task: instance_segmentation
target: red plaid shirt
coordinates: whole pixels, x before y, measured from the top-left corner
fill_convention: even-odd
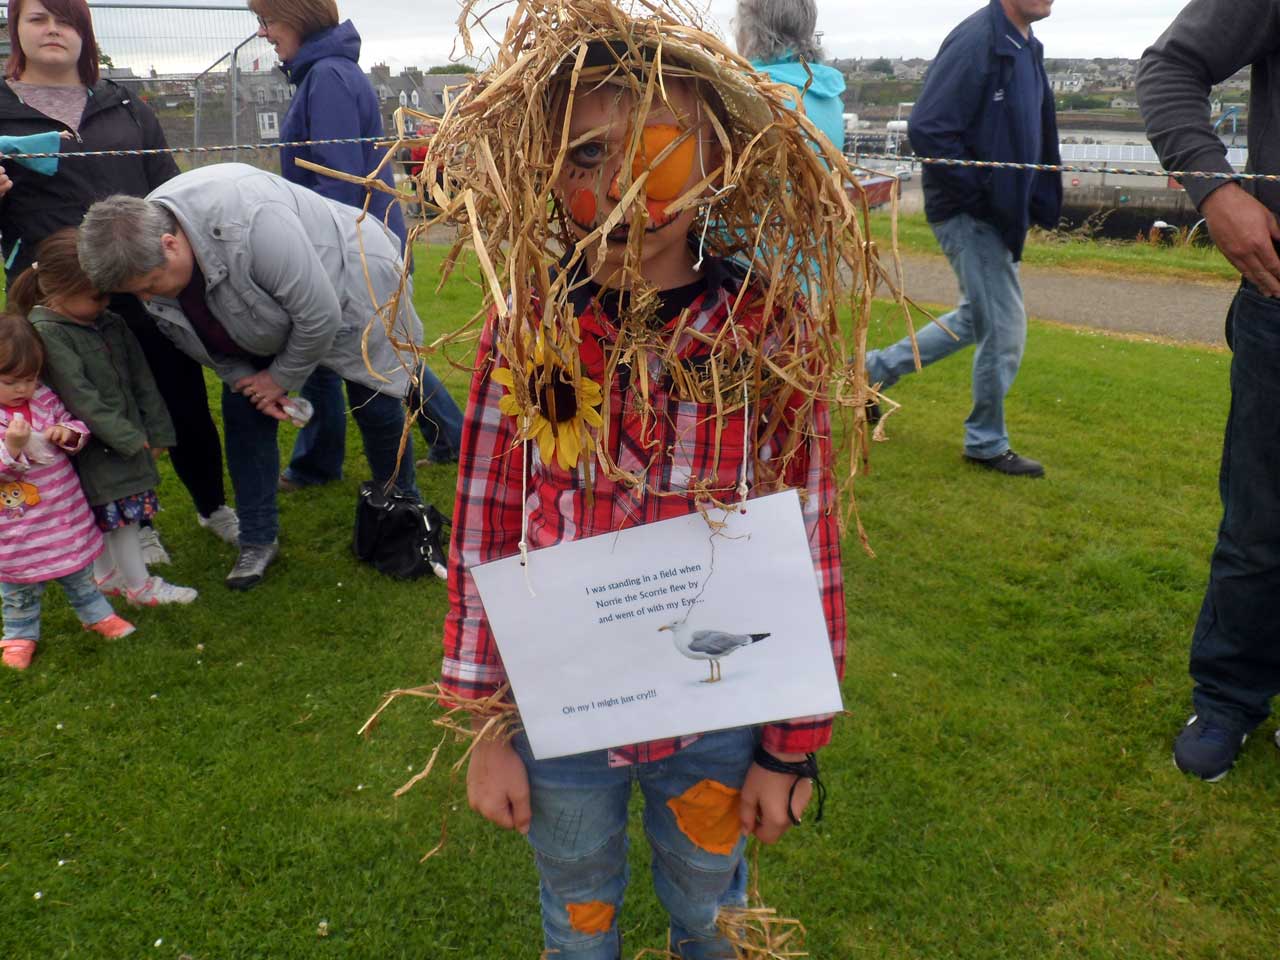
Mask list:
[[[649,360],[647,410],[619,375],[605,387],[610,393],[609,452],[622,470],[645,477],[645,484],[630,488],[601,476],[594,458],[590,463],[591,495],[581,475],[541,461],[535,442],[524,445],[529,458],[528,495],[522,504],[521,448],[514,419],[498,411],[504,388],[490,377],[494,368],[505,363],[495,348],[495,325],[492,315],[482,334],[463,430],[448,579],[451,606],[445,626],[442,686],[461,697],[477,698],[489,695],[507,678],[470,568],[518,553],[523,509],[529,513],[528,544],[531,550],[683,515],[696,508],[688,496],[660,496],[655,491],[683,492],[692,478],[711,483],[721,501],[735,500],[743,451],[744,416],[740,410],[718,425],[715,406],[677,397],[657,355]],[[837,674],[842,677],[845,657],[845,609],[828,412],[824,403],[814,403],[808,424],[792,424],[806,434],[799,452],[787,463],[784,485],[801,488],[801,502]],[[692,302],[688,327],[713,336],[727,321],[739,283],[723,264],[708,263],[708,288]],[[830,741],[831,716],[825,715],[766,725],[763,746],[774,752],[811,752]],[[578,315],[585,342],[582,353],[584,372],[603,377],[602,350],[616,335],[616,329],[594,302]],[[661,760],[696,740],[695,735],[616,748],[610,752],[611,765]],[[766,355],[780,344],[764,325],[758,301],[749,295],[737,309],[736,328],[759,339]],[[679,360],[696,363],[709,347],[685,332],[674,354]],[[777,311],[773,322],[805,322],[807,318]],[[771,440],[761,448],[761,461],[769,462]]]

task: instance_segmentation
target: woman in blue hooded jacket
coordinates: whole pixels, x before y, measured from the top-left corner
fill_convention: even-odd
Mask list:
[[[281,68],[296,89],[279,131],[284,143],[383,137],[384,131],[378,95],[358,64],[361,38],[350,20],[340,22],[335,0],[250,0],[249,7],[259,18],[259,35],[272,44],[281,61]],[[341,476],[345,447],[346,410],[340,377],[328,368],[318,366],[301,391],[316,409],[310,423],[298,434],[289,465],[279,481],[285,490],[336,480]],[[363,208],[367,194],[363,187],[307,170],[296,163],[301,159],[362,177],[377,168],[385,152],[370,141],[282,148],[281,173],[287,180],[354,207]],[[438,379],[424,363],[420,367],[421,386],[426,402],[418,419],[432,461],[453,461],[460,441],[461,412]],[[406,227],[400,204],[389,194],[374,191],[369,201],[369,215],[385,222],[405,247]],[[395,186],[392,170],[388,164],[379,176],[389,186]],[[415,408],[421,406],[412,395],[409,403]]]
[[[843,75],[837,70],[820,62],[823,54],[816,38],[817,11],[816,0],[739,0],[735,20],[738,52],[758,70],[767,74],[775,81],[790,85],[803,93],[804,113],[827,137],[838,151],[844,151],[843,93],[846,86]]]

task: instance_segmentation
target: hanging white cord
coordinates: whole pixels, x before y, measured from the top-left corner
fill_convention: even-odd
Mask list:
[[[521,505],[521,538],[518,545],[525,582],[531,598],[536,598],[537,594],[533,587],[529,569],[528,537],[529,514],[527,498],[529,454],[529,440],[521,440],[520,451],[522,460],[521,467],[522,490]],[[522,428],[522,434],[527,430],[528,420],[527,414]]]

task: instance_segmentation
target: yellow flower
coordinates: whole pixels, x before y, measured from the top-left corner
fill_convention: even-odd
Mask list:
[[[603,423],[599,408],[602,402],[602,387],[581,374],[575,382],[572,374],[545,351],[539,338],[531,358],[526,362],[524,382],[518,384],[512,368],[502,367],[492,372],[492,379],[506,388],[506,392],[499,401],[499,409],[505,415],[514,417],[521,426],[521,439],[537,441],[542,462],[549,463],[556,460],[565,471],[575,469],[583,452],[591,450],[595,442],[588,428],[599,428]]]

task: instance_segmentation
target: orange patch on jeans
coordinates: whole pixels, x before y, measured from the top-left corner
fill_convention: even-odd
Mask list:
[[[613,905],[600,901],[593,901],[585,903],[569,903],[567,909],[571,926],[577,932],[590,935],[605,933],[611,928],[615,912]]]
[[[711,853],[726,856],[732,853],[741,836],[739,809],[739,791],[709,779],[701,781],[666,803],[674,814],[680,831],[698,847]]]

